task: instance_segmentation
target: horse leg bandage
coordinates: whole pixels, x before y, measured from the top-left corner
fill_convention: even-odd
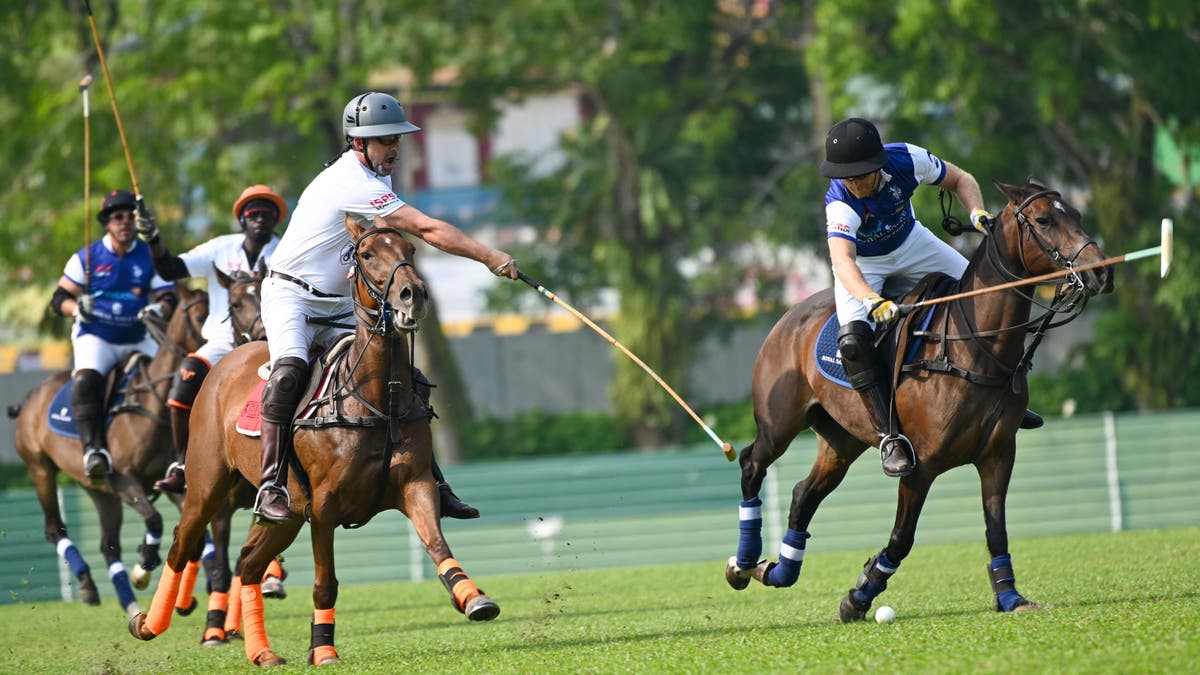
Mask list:
[[[206,628],[203,639],[204,643],[213,640],[225,641],[226,637],[225,625],[227,618],[227,613],[229,602],[229,594],[224,592],[214,592],[210,594],[206,620]]]
[[[224,630],[227,635],[236,632],[241,624],[241,601],[240,590],[242,586],[240,576],[233,576],[230,584],[229,597],[229,604],[225,619]]]
[[[329,661],[339,659],[334,644],[335,623],[334,618],[335,608],[327,609],[314,609],[311,630],[311,637],[308,661],[310,665],[320,665]]]
[[[181,573],[173,570],[168,563],[163,568],[157,588],[144,624],[145,628],[155,635],[160,635],[169,628],[176,598],[179,589]]]
[[[244,632],[244,645],[245,653],[253,665],[257,665],[260,657],[270,649],[265,629],[263,600],[260,584],[243,584],[240,591]]]
[[[136,601],[129,577],[123,564],[120,560],[115,560],[109,566],[108,571],[109,577],[115,589],[121,607],[128,612],[131,605],[136,606]]]
[[[59,556],[66,561],[70,568],[73,575],[77,578],[82,574],[90,571],[90,568],[81,555],[77,548],[69,538],[63,537],[58,542],[56,547]]]
[[[742,501],[739,507],[739,541],[736,559],[737,568],[741,570],[750,570],[755,568],[760,558],[762,550],[762,538],[761,534],[762,522],[761,507],[762,503],[760,498],[756,497],[749,500]]]
[[[879,554],[868,561],[859,577],[855,588],[851,593],[855,600],[861,603],[865,602],[869,606],[870,602],[886,589],[888,580],[898,569],[900,563],[892,563],[886,554],[886,550],[881,550]]]
[[[1024,599],[1017,590],[1015,586],[1015,575],[1012,567],[1011,556],[1007,553],[991,559],[989,566],[989,572],[998,611],[1011,611],[1021,604]]]
[[[789,528],[786,532],[781,545],[778,564],[771,568],[765,580],[765,585],[782,588],[794,585],[800,574],[805,551],[806,541],[811,535],[805,531],[796,531]]]
[[[175,607],[183,613],[190,612],[197,604],[193,594],[200,564],[199,561],[189,561],[182,572],[180,585],[177,596],[175,600]]]
[[[444,560],[439,566],[437,574],[453,598],[455,606],[460,612],[465,612],[467,602],[473,597],[482,594],[462,569],[458,561],[451,557]]]
[[[268,564],[267,568],[264,574],[264,579],[269,576],[273,576],[281,580],[284,578],[284,572],[282,566],[278,559],[272,559]]]

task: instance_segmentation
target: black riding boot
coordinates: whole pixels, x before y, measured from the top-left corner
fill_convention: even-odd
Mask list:
[[[154,489],[175,494],[183,494],[186,486],[184,467],[189,434],[190,409],[173,406],[169,406],[171,421],[172,436],[176,450],[176,459],[168,468],[164,478],[155,482]]]
[[[1034,411],[1027,409],[1019,426],[1020,429],[1036,429],[1042,427],[1044,424],[1044,419]]]
[[[464,502],[455,495],[450,486],[446,481],[436,461],[434,459],[431,464],[432,472],[438,487],[441,505],[440,510],[442,516],[458,519],[474,519],[480,516],[478,509]]]
[[[283,357],[274,364],[269,380],[263,392],[260,411],[262,424],[261,446],[262,458],[260,486],[254,512],[261,524],[272,524],[284,522],[291,518],[290,496],[287,490],[287,450],[291,441],[291,421],[304,389],[308,365],[304,360],[294,357]]]
[[[889,477],[902,477],[911,473],[916,467],[916,456],[908,439],[901,433],[891,433],[890,408],[883,364],[873,343],[874,333],[865,321],[853,321],[840,329],[838,339],[842,364],[854,389],[860,394],[879,439],[883,470]]]
[[[104,378],[99,372],[92,369],[82,369],[74,374],[71,395],[72,410],[82,446],[84,450],[84,471],[91,480],[101,480],[113,470],[111,456],[105,447],[104,436]]]

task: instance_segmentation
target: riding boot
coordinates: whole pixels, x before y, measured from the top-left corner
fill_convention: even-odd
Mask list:
[[[891,477],[902,477],[911,473],[916,467],[916,455],[908,439],[897,429],[893,434],[890,414],[891,410],[883,363],[874,345],[874,333],[866,321],[853,321],[840,329],[838,339],[842,363],[852,386],[859,394],[867,410],[869,418],[878,435],[884,473]]]
[[[1042,427],[1044,424],[1044,419],[1034,411],[1027,409],[1024,413],[1023,418],[1019,426],[1020,429],[1036,429]]]
[[[441,516],[459,519],[474,519],[480,516],[478,509],[464,502],[456,496],[445,479],[435,459],[430,465],[439,491]]]
[[[175,494],[183,494],[186,487],[184,471],[184,466],[189,435],[190,408],[169,406],[172,434],[176,451],[176,461],[169,466],[164,478],[155,482],[154,489]]]
[[[273,365],[270,378],[263,392],[260,410],[262,431],[260,441],[262,456],[260,487],[254,510],[261,524],[272,524],[285,522],[291,518],[290,496],[287,490],[287,452],[291,439],[291,421],[304,389],[307,374],[308,364],[302,359],[294,357],[282,357]]]
[[[81,369],[74,374],[71,395],[72,410],[82,446],[84,450],[84,470],[88,477],[94,481],[101,480],[112,471],[111,456],[105,447],[103,431],[104,417],[104,378],[99,372],[92,369]]]

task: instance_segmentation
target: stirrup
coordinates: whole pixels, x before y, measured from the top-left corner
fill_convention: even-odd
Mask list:
[[[917,457],[910,440],[904,434],[889,434],[882,437],[879,444],[882,465],[885,475],[898,478],[910,475],[917,467]],[[909,463],[908,468],[893,469],[889,470],[886,461],[891,454],[890,448],[894,448],[899,445],[899,451],[904,453]]]
[[[106,448],[90,448],[85,451],[83,461],[85,474],[90,478],[95,479],[99,479],[113,473],[113,460],[111,455]],[[98,454],[102,456],[106,462],[106,470],[102,473],[93,474],[88,467],[90,460]]]
[[[252,512],[256,516],[259,523],[268,524],[276,524],[291,517],[291,501],[290,494],[286,487],[277,486],[274,482],[264,482],[260,487],[257,493]],[[273,490],[277,494],[281,494],[285,502],[288,515],[281,519],[271,518],[262,512],[263,503],[263,499],[266,493]]]

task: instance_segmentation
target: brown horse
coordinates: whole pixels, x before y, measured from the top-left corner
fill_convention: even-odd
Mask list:
[[[92,482],[83,471],[81,443],[76,439],[53,432],[48,423],[48,411],[56,393],[71,376],[68,370],[50,376],[31,391],[19,408],[10,408],[9,414],[17,417],[15,447],[27,466],[45,517],[45,535],[71,567],[80,584],[81,599],[88,604],[99,605],[99,596],[90,569],[70,539],[58,504],[56,492],[57,475],[61,470],[81,485],[96,506],[101,523],[101,551],[123,609],[133,614],[138,610],[129,579],[121,561],[120,529],[122,522],[122,501],[130,506],[145,520],[146,542],[138,548],[140,560],[133,573],[133,584],[143,589],[149,583],[148,573],[160,564],[159,547],[163,529],[162,517],[149,498],[155,479],[163,473],[172,456],[172,441],[166,418],[166,395],[173,373],[187,353],[202,344],[200,329],[208,313],[207,293],[182,290],[180,302],[159,338],[160,350],[149,362],[134,360],[135,366],[119,405],[108,411],[113,417],[106,433],[114,464],[112,474],[102,482]],[[153,332],[163,330],[151,321],[146,321]]]
[[[910,321],[932,312],[924,340],[909,365],[892,364],[897,384],[894,409],[920,460],[914,472],[900,480],[896,518],[887,546],[869,561],[838,609],[842,621],[860,621],[910,551],[920,513],[934,478],[951,468],[972,463],[980,476],[994,600],[998,612],[1037,607],[1016,591],[1005,520],[1005,499],[1015,459],[1015,436],[1027,405],[1026,373],[1038,341],[1060,312],[1074,317],[1092,295],[1112,290],[1111,267],[1067,275],[1048,307],[1020,287],[937,304],[909,316]],[[756,361],[751,392],[758,435],[741,453],[741,535],[737,553],[725,568],[728,584],[741,591],[753,577],[768,586],[785,587],[794,584],[799,574],[810,523],[821,501],[840,484],[851,465],[877,437],[857,392],[818,373],[817,338],[835,308],[831,291],[815,294],[786,313],[767,336]],[[1081,227],[1079,214],[1060,194],[1032,180],[1024,187],[996,184],[1009,202],[972,258],[957,289],[964,292],[1103,260],[1106,255]],[[818,454],[809,475],[795,486],[779,562],[758,561],[762,549],[760,488],[769,466],[778,459],[798,432],[811,427],[818,434]],[[1040,304],[1046,312],[1031,320],[1032,304]],[[1026,332],[1036,334],[1027,347]]]
[[[354,278],[355,334],[345,356],[334,368],[335,390],[329,398],[322,397],[316,413],[323,425],[299,427],[294,436],[294,467],[289,484],[293,520],[269,527],[256,525],[242,553],[242,580],[260,578],[269,561],[292,542],[306,519],[310,522],[315,572],[313,626],[308,661],[318,665],[338,660],[333,638],[335,604],[338,588],[334,567],[333,535],[338,526],[358,526],[385,509],[398,509],[410,518],[458,609],[472,620],[491,620],[500,608],[478,589],[454,559],[440,529],[438,492],[431,472],[432,444],[429,407],[414,387],[411,337],[427,310],[427,290],[412,267],[413,246],[396,230],[380,226],[364,229],[348,217],[346,226],[355,241],[351,257]],[[258,367],[269,360],[265,343],[257,342],[237,348],[210,372],[195,403],[191,432],[193,449],[186,471],[188,488],[181,519],[150,611],[130,619],[130,632],[141,640],[149,640],[168,629],[182,569],[196,557],[204,525],[243,477],[256,482],[260,474],[260,449],[257,439],[244,436],[234,428],[239,412],[259,382]],[[246,655],[255,665],[274,665],[284,661],[271,651],[264,627],[260,586],[243,582],[241,593]]]

